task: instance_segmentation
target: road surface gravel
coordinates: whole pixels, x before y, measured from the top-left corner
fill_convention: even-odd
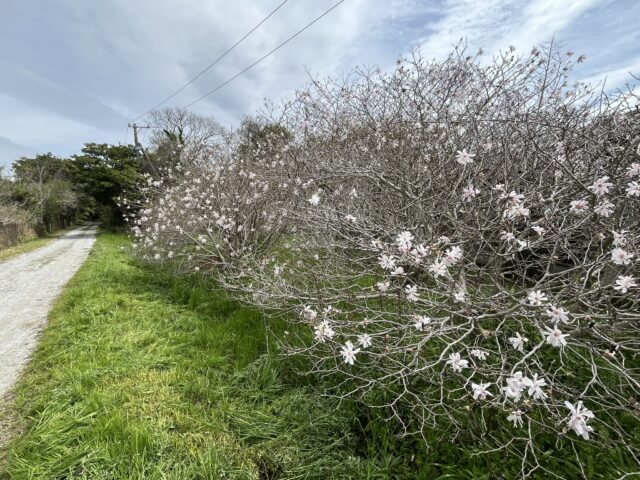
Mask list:
[[[97,226],[87,226],[73,230],[43,247],[10,259],[0,263],[0,399],[7,393],[28,361],[37,343],[38,337],[45,323],[52,304],[64,286],[86,259],[95,241]]]

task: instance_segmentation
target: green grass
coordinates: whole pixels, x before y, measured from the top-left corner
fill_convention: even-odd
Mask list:
[[[7,248],[0,248],[0,262],[21,254],[29,252],[42,247],[48,244],[57,238],[67,233],[70,229],[64,229],[43,237],[34,237]]]
[[[13,403],[4,409],[5,423],[8,417],[17,433],[0,455],[0,479],[173,479],[378,478],[373,464],[358,457],[350,417],[302,386],[288,382],[289,375],[275,355],[267,351],[264,319],[257,311],[242,307],[194,281],[176,280],[169,274],[139,264],[128,255],[128,240],[122,235],[101,234],[91,255],[57,302],[33,359],[15,390]],[[276,324],[270,327],[280,333],[284,327]]]

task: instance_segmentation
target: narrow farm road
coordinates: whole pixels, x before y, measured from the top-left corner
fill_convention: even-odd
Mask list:
[[[0,399],[6,394],[27,362],[37,343],[38,335],[46,320],[53,302],[63,287],[86,259],[95,241],[97,227],[91,226],[76,229],[43,247],[0,263]]]

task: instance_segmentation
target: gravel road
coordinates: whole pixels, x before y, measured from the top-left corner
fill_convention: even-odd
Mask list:
[[[47,316],[53,302],[67,282],[86,259],[95,241],[96,227],[90,226],[76,229],[43,247],[0,263],[0,399],[7,393],[27,362],[37,343],[39,333],[46,322]]]

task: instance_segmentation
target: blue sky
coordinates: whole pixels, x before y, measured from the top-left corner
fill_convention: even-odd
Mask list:
[[[0,165],[23,155],[50,151],[61,156],[78,152],[83,143],[91,141],[117,143],[124,142],[127,122],[176,90],[249,30],[283,0],[101,0],[18,0],[4,2],[0,19]],[[265,98],[278,99],[289,95],[307,80],[305,68],[321,75],[338,75],[356,65],[377,65],[389,69],[399,55],[419,46],[427,58],[443,58],[462,37],[472,48],[493,52],[513,44],[523,52],[553,36],[567,48],[588,57],[575,73],[576,80],[602,81],[606,76],[609,89],[630,82],[629,72],[640,74],[640,29],[636,28],[640,12],[640,0],[347,0],[333,12],[267,60],[193,109],[216,117],[224,125],[235,125],[241,117],[258,109]],[[214,68],[169,103],[174,106],[185,105],[244,68],[335,3],[336,0],[289,0],[272,18]]]

